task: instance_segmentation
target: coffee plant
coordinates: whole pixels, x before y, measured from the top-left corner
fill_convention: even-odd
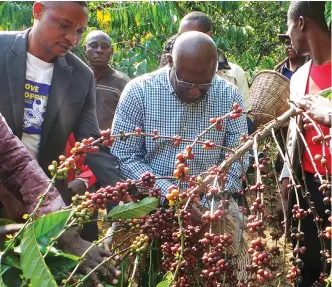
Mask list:
[[[307,114],[294,106],[281,116],[258,129],[253,135],[241,135],[239,147],[233,149],[220,146],[210,141],[200,141],[201,137],[213,129],[222,130],[225,118],[232,120],[244,115],[242,109],[235,102],[232,111],[221,117],[211,118],[206,128],[194,139],[185,139],[180,136],[161,135],[156,129],[152,134],[144,133],[140,127],[129,133],[112,134],[110,129],[102,131],[99,139],[89,138],[75,144],[70,157],[60,156],[58,161],[53,161],[49,167],[52,176],[50,186],[58,179],[65,178],[69,169],[76,168],[76,161],[87,154],[98,151],[98,145],[111,146],[130,137],[149,137],[156,141],[161,138],[171,139],[176,149],[180,142],[188,142],[187,147],[176,155],[174,173],[167,178],[177,183],[168,188],[167,194],[162,195],[160,189],[155,187],[155,182],[161,179],[146,171],[138,180],[128,179],[113,186],[103,187],[93,193],[87,192],[83,195],[75,195],[72,199],[72,204],[65,209],[36,218],[36,212],[44,200],[48,190],[41,195],[34,211],[28,215],[24,224],[13,236],[9,236],[0,254],[1,273],[0,286],[91,286],[90,275],[98,266],[86,275],[80,274],[80,269],[90,248],[79,257],[61,252],[57,243],[60,236],[71,227],[81,228],[85,223],[95,220],[92,215],[106,208],[107,204],[117,205],[109,213],[99,218],[105,225],[113,226],[93,246],[103,246],[113,252],[112,256],[105,258],[100,265],[108,263],[119,267],[122,272],[117,274],[116,286],[180,286],[234,286],[238,287],[285,284],[285,277],[290,283],[301,282],[303,263],[299,256],[311,247],[300,244],[306,235],[301,229],[301,220],[312,213],[315,221],[322,247],[321,254],[325,269],[320,278],[321,282],[331,283],[327,268],[331,258],[326,244],[331,238],[331,227],[322,226],[321,221],[310,199],[310,193],[299,182],[290,166],[291,174],[289,188],[296,196],[297,202],[292,209],[292,215],[298,226],[288,228],[285,221],[285,233],[290,229],[290,237],[297,242],[289,262],[285,259],[286,243],[281,248],[267,244],[268,230],[272,230],[270,236],[276,243],[282,235],[274,227],[273,209],[270,203],[278,199],[280,192],[275,165],[276,152],[286,159],[275,132],[286,124],[292,116],[301,115],[305,123],[318,132],[317,141],[327,144],[331,140],[331,136],[322,136],[319,128]],[[243,189],[239,190],[236,197],[248,200],[248,205],[240,205],[241,221],[232,219],[231,204],[232,197],[224,188],[227,181],[229,167],[238,160],[243,168]],[[219,148],[226,150],[227,154],[223,162],[196,176],[190,172],[190,161],[194,158],[196,145],[207,150]],[[331,182],[325,179],[317,172],[328,213],[331,202]],[[318,164],[325,166],[325,154],[310,156],[316,169]],[[254,156],[247,173],[244,168],[245,156],[250,149]],[[305,210],[300,204],[298,198],[300,192],[307,201],[311,210]],[[275,259],[285,254],[279,261],[283,267],[277,268]],[[202,196],[206,197],[206,203],[200,206]],[[301,140],[306,144],[300,129],[298,129]],[[233,228],[240,225],[239,234]],[[8,220],[1,220],[2,225],[7,224]]]

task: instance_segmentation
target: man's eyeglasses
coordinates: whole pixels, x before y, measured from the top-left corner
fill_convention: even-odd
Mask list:
[[[210,81],[210,83],[200,84],[195,84],[188,82],[182,81],[178,79],[176,71],[174,70],[175,75],[178,86],[185,89],[193,89],[194,87],[198,87],[198,89],[203,90],[207,90],[211,88],[212,84]]]

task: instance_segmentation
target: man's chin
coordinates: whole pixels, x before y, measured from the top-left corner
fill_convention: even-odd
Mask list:
[[[70,50],[69,48],[65,48],[58,45],[54,50],[53,52],[56,57],[62,57],[66,55]]]

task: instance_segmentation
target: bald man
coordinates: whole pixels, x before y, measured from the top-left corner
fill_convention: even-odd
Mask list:
[[[173,136],[178,135],[188,139],[194,139],[198,134],[209,126],[209,118],[222,116],[231,111],[233,103],[237,103],[243,108],[242,98],[237,88],[215,75],[215,69],[217,61],[217,48],[211,37],[199,32],[188,32],[179,36],[175,43],[172,53],[172,65],[160,69],[154,72],[137,78],[128,83],[121,96],[115,115],[112,128],[112,133],[118,133],[122,131],[132,132],[136,127],[140,127],[144,133],[153,133],[154,128],[158,130],[161,135]],[[175,156],[184,149],[188,143],[180,142],[179,146],[174,146],[173,141],[168,139],[159,139],[155,142],[152,138],[132,137],[124,141],[118,141],[111,151],[119,158],[120,170],[127,178],[138,179],[143,172],[149,171],[160,177],[173,175]],[[238,146],[241,134],[247,134],[246,118],[242,116],[235,120],[225,119],[222,131],[212,129],[200,140],[210,140],[217,144],[231,148]],[[196,157],[188,162],[191,175],[197,175],[223,160],[225,155],[224,150],[216,149],[206,151],[200,146],[194,146],[193,151]],[[234,163],[230,169],[229,178],[226,188],[230,193],[237,192],[241,187],[241,169],[238,163]],[[176,182],[166,179],[156,181],[156,185],[161,188],[163,194],[167,193],[167,188]]]
[[[94,74],[96,81],[96,83],[97,116],[100,128],[103,130],[111,127],[116,107],[121,94],[125,86],[131,79],[123,73],[112,68],[109,63],[113,54],[113,49],[110,37],[104,32],[98,30],[90,32],[87,36],[86,42],[84,46],[89,62]]]

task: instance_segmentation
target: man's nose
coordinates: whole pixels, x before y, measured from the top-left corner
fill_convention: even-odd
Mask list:
[[[193,96],[200,96],[201,94],[201,92],[199,88],[197,87],[199,86],[196,86],[192,87],[190,90],[189,88],[189,93]]]
[[[74,31],[67,31],[69,32],[65,34],[65,39],[72,45],[70,46],[75,46],[76,44],[77,43],[78,43],[80,39],[79,38],[77,35],[76,31],[72,32]]]
[[[96,50],[98,53],[102,53],[103,51],[101,47],[99,45]]]

